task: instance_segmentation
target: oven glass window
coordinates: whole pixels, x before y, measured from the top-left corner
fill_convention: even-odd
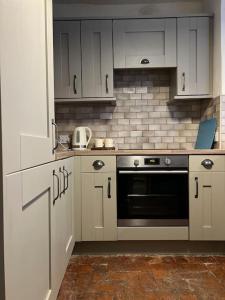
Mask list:
[[[118,211],[118,219],[188,219],[188,175],[186,174],[118,174],[118,205],[117,203]]]

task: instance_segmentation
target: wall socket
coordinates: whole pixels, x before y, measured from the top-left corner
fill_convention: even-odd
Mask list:
[[[59,143],[63,144],[70,143],[70,139],[69,135],[59,135]]]
[[[215,134],[214,141],[215,142],[219,142],[219,134],[218,129]]]

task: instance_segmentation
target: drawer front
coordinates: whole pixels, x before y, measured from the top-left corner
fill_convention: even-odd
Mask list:
[[[116,171],[116,157],[114,156],[109,156],[105,157],[99,156],[89,156],[87,157],[81,157],[81,172],[95,172],[112,172]]]
[[[225,156],[223,155],[208,155],[204,156],[200,155],[201,156],[196,155],[194,156],[190,156],[189,159],[189,171],[193,171],[197,172],[202,171],[202,172],[219,171],[225,171]],[[210,167],[210,164],[212,165],[211,167],[212,168],[207,168],[207,164]]]

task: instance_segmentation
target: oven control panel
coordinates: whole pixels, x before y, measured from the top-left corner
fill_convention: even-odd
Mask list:
[[[154,169],[163,168],[188,168],[188,156],[186,155],[171,155],[169,156],[164,155],[160,156],[118,156],[117,159],[117,168],[156,168]]]
[[[160,158],[156,158],[152,157],[153,158],[144,158],[144,164],[147,166],[153,166],[160,165]]]

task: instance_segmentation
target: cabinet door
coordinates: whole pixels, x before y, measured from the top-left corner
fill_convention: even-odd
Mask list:
[[[52,228],[52,274],[51,276],[52,280],[52,285],[53,295],[51,299],[56,299],[57,295],[71,255],[74,245],[75,238],[74,235],[74,219],[73,186],[74,179],[73,178],[73,158],[60,161],[55,163],[53,170],[53,197],[51,214]]]
[[[82,29],[81,33],[82,47],[82,85],[83,97],[113,97],[113,70],[112,37],[112,20],[94,20],[92,21],[82,21]]]
[[[225,240],[225,228],[224,224],[225,216],[225,172],[215,172],[207,171],[205,172],[190,172],[189,182],[190,186],[189,193],[190,204],[189,202],[190,210],[190,217],[189,215],[190,223],[190,240]]]
[[[63,163],[63,168],[65,184],[65,191],[63,195],[62,201],[64,202],[63,205],[63,217],[65,221],[65,229],[63,237],[64,239],[64,247],[65,263],[67,267],[67,265],[69,260],[74,246],[75,241],[74,224],[74,214],[75,216],[74,209],[74,158],[69,158],[71,159],[66,159]]]
[[[55,21],[54,24],[54,60],[55,82],[55,98],[70,99],[81,98],[81,60],[80,37],[80,21]]]
[[[51,242],[52,246],[51,255],[52,264],[51,271],[52,285],[52,289],[53,293],[51,299],[56,299],[64,275],[65,269],[65,262],[64,264],[65,259],[63,238],[64,236],[65,220],[62,215],[64,209],[63,202],[61,198],[63,187],[61,184],[60,177],[61,175],[59,171],[60,169],[60,162],[56,162],[53,166],[52,176],[53,186],[52,198],[51,213]]]
[[[172,19],[167,19],[123,20],[117,20],[113,22],[114,48],[114,68],[140,68],[163,67],[176,67],[176,19],[170,18]]]
[[[115,173],[81,173],[82,189],[82,241],[112,241],[117,239],[117,222],[116,199],[116,177]]]
[[[4,213],[4,250],[5,256],[5,277],[6,299],[11,300],[17,299],[20,300],[46,300],[50,298],[51,294],[52,285],[50,273],[51,271],[51,246],[50,233],[51,229],[50,214],[52,186],[51,172],[48,164],[43,166],[16,173],[5,177],[5,186]]]
[[[11,0],[7,1],[1,1],[0,8],[0,18],[1,22],[0,31],[1,38],[0,51],[1,81],[2,136],[3,146],[4,173],[7,174],[51,161],[54,157],[52,150],[54,141],[52,123],[52,118],[54,118],[53,61],[52,32],[52,0],[36,0],[32,1],[22,0],[21,1]]]
[[[210,94],[210,56],[209,52],[210,48],[209,29],[209,18],[205,17],[197,17],[195,18],[178,18],[177,25],[178,29],[178,39],[177,43],[178,59],[178,68],[177,72],[178,80],[178,95],[206,95]]]

